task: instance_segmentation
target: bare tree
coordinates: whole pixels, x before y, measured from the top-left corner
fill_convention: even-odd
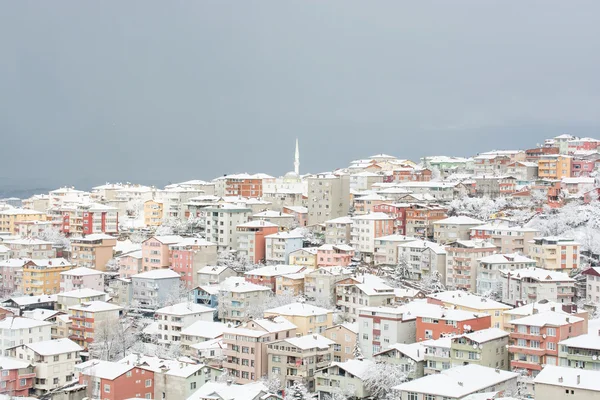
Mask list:
[[[98,321],[95,328],[94,341],[89,345],[89,349],[91,356],[102,360],[113,361],[125,357],[130,349],[135,345],[139,338],[139,331],[133,324],[131,318],[113,318],[102,321]]]
[[[373,367],[368,369],[367,373],[364,379],[365,388],[374,399],[394,399],[392,388],[408,380],[408,376],[406,372],[402,371],[399,365],[392,364],[385,362],[377,362]]]

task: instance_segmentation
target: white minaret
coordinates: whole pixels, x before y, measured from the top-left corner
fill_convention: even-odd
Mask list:
[[[299,171],[300,163],[299,156],[299,152],[298,139],[296,139],[295,157],[294,166],[294,170],[296,174],[296,175],[300,176]]]

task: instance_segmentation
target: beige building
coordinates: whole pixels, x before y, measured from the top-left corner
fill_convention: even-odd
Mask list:
[[[349,278],[337,283],[335,288],[336,300],[336,305],[349,319],[354,321],[358,318],[359,310],[364,307],[369,307],[384,306],[393,304],[395,300],[395,291],[380,278],[372,275],[362,275],[355,278]]]
[[[297,333],[304,335],[318,333],[322,334],[327,328],[333,326],[333,311],[328,309],[323,308],[304,303],[297,302],[267,310],[263,313],[265,318],[281,316],[293,323],[297,328]]]
[[[4,246],[8,247],[12,258],[41,259],[56,258],[56,251],[53,247],[51,242],[38,239],[26,238],[22,239],[9,240],[2,242]]]
[[[518,306],[528,303],[544,300],[565,304],[573,304],[575,300],[575,279],[569,277],[567,273],[555,271],[551,271],[539,268],[527,268],[511,271],[500,271],[502,283],[502,301],[507,304]]]
[[[536,261],[539,267],[549,270],[560,270],[568,273],[570,270],[579,268],[580,256],[579,250],[580,244],[570,239],[555,237],[536,237],[530,243],[530,251],[529,256]]]
[[[220,296],[218,307],[218,316],[221,321],[226,322],[241,323],[248,319],[247,309],[251,307],[256,307],[263,303],[269,298],[272,290],[268,287],[248,282],[242,277],[230,277],[217,286],[210,286],[200,287],[200,294],[206,293],[211,294],[213,287]]]
[[[145,226],[160,226],[163,221],[163,202],[158,200],[147,200],[144,204],[144,222]]]
[[[308,213],[308,224],[309,226],[324,222],[332,219],[348,215],[350,199],[349,175],[320,174],[308,178],[308,199],[307,203]]]
[[[309,391],[314,391],[315,387],[315,372],[330,365],[333,359],[333,348],[334,342],[326,337],[316,334],[312,334],[304,336],[289,338],[274,342],[268,345],[267,353],[268,361],[268,373],[270,378],[277,378],[280,380],[282,389],[286,390],[298,382],[304,383]]]
[[[294,265],[303,266],[309,269],[313,269],[317,267],[317,247],[312,247],[310,248],[304,248],[293,251],[289,254],[290,265]]]
[[[355,399],[363,399],[369,397],[370,393],[366,390],[364,381],[369,370],[375,366],[374,362],[366,359],[360,360],[356,360],[352,359],[342,363],[334,362],[329,366],[316,372],[315,377],[316,383],[315,388],[319,399],[332,398],[336,394],[340,393],[348,395]]]
[[[304,279],[304,295],[310,300],[316,301],[320,304],[333,304],[334,302],[335,287],[336,283],[348,278],[352,275],[351,270],[341,267],[323,267],[306,272]]]
[[[16,208],[6,209],[7,210],[0,211],[0,232],[6,232],[14,235],[17,233],[18,223],[28,221],[47,221],[47,215],[42,212],[33,210]]]
[[[351,233],[353,221],[352,217],[346,216],[340,217],[325,221],[325,243],[334,245],[341,244],[349,244],[351,240]]]
[[[457,337],[451,338],[451,362],[452,366],[459,366],[469,364],[475,364],[487,367],[504,370],[509,370],[510,365],[509,360],[509,353],[507,349],[509,342],[509,334],[501,329],[495,328],[490,328],[477,331]]]
[[[519,226],[511,226],[508,221],[502,220],[497,220],[486,224],[471,228],[471,239],[485,239],[491,241],[498,249],[498,253],[508,254],[518,252],[527,255],[530,253],[530,243],[539,232],[535,229]]]
[[[497,251],[497,247],[487,241],[479,240],[468,240],[466,241],[458,240],[446,245],[446,285],[451,288],[458,289],[464,289],[468,291],[476,291],[476,286],[477,272],[479,264],[477,260],[491,255]]]
[[[115,247],[117,243],[117,239],[112,236],[100,233],[101,234],[90,234],[83,238],[72,239],[71,244],[72,249],[71,256],[72,262],[78,267],[85,267],[95,269],[102,271],[106,271],[106,265],[113,257]]]
[[[335,342],[334,347],[334,353],[333,361],[338,362],[345,362],[354,358],[353,351],[356,345],[358,332],[358,324],[345,323],[343,324],[337,325],[327,328],[323,335]]]
[[[375,238],[374,261],[375,265],[397,265],[399,260],[398,245],[414,241],[418,238],[395,234]]]
[[[577,368],[561,367],[548,365],[534,378],[535,390],[535,399],[565,399],[588,400],[597,400],[600,390],[600,382],[597,371],[584,370]]]
[[[434,239],[437,243],[442,244],[459,240],[470,240],[470,231],[472,227],[480,226],[484,222],[467,216],[455,216],[433,222]]]

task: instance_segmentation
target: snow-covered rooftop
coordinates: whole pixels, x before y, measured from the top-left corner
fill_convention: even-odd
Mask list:
[[[546,384],[560,387],[581,389],[600,392],[600,381],[598,371],[578,368],[553,366],[547,364],[542,370],[534,379],[534,384]]]
[[[34,304],[39,303],[53,302],[57,302],[57,296],[56,294],[50,295],[28,296],[24,296],[14,297],[10,299],[14,302],[19,306],[25,306]]]
[[[278,225],[268,221],[262,220],[255,220],[240,224],[235,227],[242,228],[257,228],[274,227],[278,227]]]
[[[303,350],[306,350],[314,348],[325,349],[336,343],[334,341],[327,338],[318,334],[310,334],[308,335],[285,339],[282,341]]]
[[[47,326],[53,325],[49,322],[36,320],[28,318],[18,317],[14,317],[10,316],[0,321],[0,329],[13,330],[26,329]]]
[[[530,263],[535,263],[536,261],[532,259],[517,253],[513,253],[509,254],[495,254],[484,257],[477,260],[482,263],[491,264],[507,264]]]
[[[201,313],[213,313],[214,309],[200,304],[196,304],[192,302],[184,302],[180,303],[161,308],[156,310],[156,314],[164,314],[182,316],[187,315],[191,315]]]
[[[400,343],[396,343],[391,345],[385,350],[381,352],[374,355],[375,356],[395,350],[415,361],[419,362],[424,360],[425,351],[426,347],[420,342],[409,344]]]
[[[93,359],[77,365],[76,369],[86,375],[90,375],[95,377],[109,380],[113,380],[134,368],[134,364],[130,364],[114,362]]]
[[[366,214],[353,217],[352,216],[353,220],[391,220],[394,219],[387,214],[382,212],[374,212],[372,213]]]
[[[445,291],[428,295],[428,297],[438,300],[442,302],[476,310],[507,310],[512,308],[512,307],[494,300],[487,298],[468,292],[457,290],[452,291]]]
[[[446,224],[465,225],[479,225],[483,223],[483,221],[479,220],[466,216],[453,216],[448,218],[436,221],[433,222],[434,225]]]
[[[562,312],[550,311],[538,313],[521,318],[512,320],[511,324],[516,325],[539,326],[537,327],[550,326],[562,326],[577,322],[584,321],[584,319],[579,317]]]
[[[97,312],[116,311],[121,310],[124,308],[117,305],[101,301],[92,301],[90,302],[86,302],[76,305],[69,307],[70,310],[73,310],[89,312]]]
[[[566,345],[570,347],[576,348],[596,350],[600,350],[600,335],[597,330],[586,334],[566,339],[559,342],[559,345]]]
[[[221,274],[223,272],[229,268],[228,266],[205,266],[198,271],[198,274],[217,275]]]
[[[367,373],[375,364],[374,362],[366,359],[361,360],[351,359],[344,362],[332,362],[329,368],[336,366],[341,369],[351,374],[360,379],[365,379]]]
[[[509,333],[501,329],[497,328],[488,328],[461,335],[472,341],[478,343],[483,343],[505,337],[509,336]]]
[[[305,303],[297,302],[266,310],[265,309],[265,313],[282,315],[285,316],[300,316],[327,315],[333,312],[330,310]]]
[[[65,276],[85,276],[98,275],[102,275],[103,273],[104,272],[85,267],[79,267],[70,270],[61,272],[60,275]]]
[[[208,381],[185,400],[203,400],[207,399],[224,400],[253,400],[258,398],[261,399],[265,394],[269,393],[268,388],[261,382],[254,382],[242,385]]]
[[[268,286],[258,285],[247,281],[242,277],[229,277],[217,285],[211,285],[201,286],[201,289],[206,291],[210,293],[212,292],[217,293],[221,291],[239,293],[259,291],[269,291],[271,290]]]
[[[333,219],[325,221],[326,224],[351,224],[353,223],[353,219],[352,218],[348,216],[343,216],[345,217],[340,217]]]
[[[186,328],[182,329],[181,333],[182,335],[195,336],[213,339],[221,336],[227,327],[227,324],[222,323],[218,322],[208,321],[196,321]]]
[[[74,342],[67,338],[63,338],[59,339],[56,339],[34,343],[24,344],[35,352],[43,356],[48,356],[81,351],[83,351],[83,348]]]
[[[303,266],[289,265],[274,265],[270,266],[267,266],[255,269],[245,272],[245,276],[257,276],[270,277],[291,274],[299,272],[306,267]]]
[[[547,282],[551,281],[564,282],[574,282],[575,280],[565,273],[561,272],[548,270],[540,268],[532,267],[525,268],[511,271],[509,270],[501,270],[500,273],[505,276],[510,274],[511,278],[516,280],[520,280],[524,278],[534,279],[538,281],[542,281]]]
[[[77,298],[79,299],[93,297],[104,296],[105,300],[108,295],[104,292],[88,288],[83,288],[77,289],[71,291],[59,293],[58,296],[73,298]]]
[[[19,359],[8,357],[0,356],[0,369],[5,370],[25,369],[31,365],[31,363]]]
[[[179,279],[180,275],[176,272],[170,269],[156,269],[158,270],[153,270],[140,273],[132,276],[132,278],[155,279],[162,279],[175,278]]]

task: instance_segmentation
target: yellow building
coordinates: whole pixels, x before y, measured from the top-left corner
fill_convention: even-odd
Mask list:
[[[460,290],[454,290],[431,294],[428,296],[431,302],[441,304],[446,307],[456,309],[478,313],[487,314],[491,316],[491,327],[496,328],[502,328],[504,325],[504,320],[503,313],[508,310],[512,309],[512,307],[494,300]]]
[[[315,247],[313,248],[305,248],[299,249],[294,251],[289,254],[289,265],[295,265],[304,266],[310,269],[317,268],[317,248]]]
[[[52,259],[44,259],[32,260],[26,263],[23,267],[23,275],[22,279],[23,291],[24,295],[32,295],[34,296],[48,294],[56,294],[60,292],[60,273],[72,269],[73,265],[63,258],[56,258]]]
[[[304,295],[304,281],[305,275],[307,271],[303,271],[299,273],[285,275],[281,275],[276,277],[276,288],[275,292],[277,295],[284,294],[290,294],[295,296]]]
[[[538,161],[538,177],[541,179],[546,179],[561,180],[562,178],[571,176],[571,157],[560,155],[559,156],[553,155],[549,155],[547,156],[541,156]]]
[[[112,259],[117,240],[115,237],[101,233],[87,235],[83,238],[72,239],[71,244],[71,261],[78,267],[86,267],[102,271],[106,271],[106,265],[110,259]]]
[[[323,335],[337,343],[334,347],[334,362],[345,362],[354,358],[353,350],[355,349],[358,333],[358,323],[344,323],[346,324],[336,325],[328,328]]]
[[[144,203],[144,222],[146,226],[160,226],[163,221],[163,202],[155,200],[149,200]]]
[[[319,307],[304,303],[297,302],[267,310],[263,313],[265,318],[281,316],[288,320],[298,327],[296,332],[305,335],[315,333],[323,333],[329,327],[333,325],[333,311]]]
[[[0,232],[7,232],[13,235],[17,234],[18,227],[17,223],[29,221],[47,221],[47,216],[45,213],[33,210],[26,209],[14,208],[0,211]]]
[[[552,237],[535,237],[530,243],[530,248],[529,257],[535,260],[538,267],[548,270],[556,270],[564,272],[568,274],[572,269],[578,269],[580,262],[580,255],[579,250],[580,244],[568,238]]]

